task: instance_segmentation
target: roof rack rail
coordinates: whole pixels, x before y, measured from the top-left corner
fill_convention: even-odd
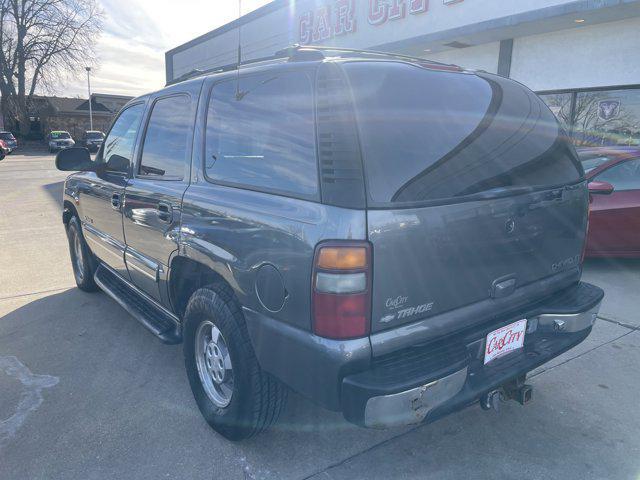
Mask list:
[[[297,44],[280,51],[280,52],[289,51],[313,50],[321,52],[336,52],[339,54],[356,54],[360,56],[369,56],[393,58],[415,61],[424,62],[435,65],[439,65],[445,67],[450,67],[462,70],[462,68],[456,65],[439,62],[425,58],[406,55],[390,52],[386,52],[374,50],[344,48],[327,46],[307,45],[301,46]]]
[[[462,71],[463,69],[456,65],[433,61],[428,59],[393,53],[369,50],[294,44],[286,48],[279,50],[273,55],[244,61],[240,63],[237,62],[204,70],[198,69],[194,69],[167,83],[167,86],[205,75],[236,70],[241,67],[255,64],[280,60],[297,61],[313,61],[321,60],[327,57],[326,53],[330,54],[336,52],[334,56],[343,57],[351,54],[361,56],[393,58],[428,64],[440,69],[455,71]]]
[[[287,57],[280,55],[274,55],[272,56],[262,57],[244,61],[239,64],[236,62],[230,64],[219,66],[204,70],[200,69],[195,69],[182,75],[179,77],[167,83],[167,86],[173,84],[182,82],[187,80],[214,73],[218,73],[235,70],[242,66],[283,59]]]

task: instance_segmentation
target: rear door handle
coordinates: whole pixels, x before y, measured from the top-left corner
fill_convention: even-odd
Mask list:
[[[121,201],[121,195],[118,193],[114,193],[111,198],[111,204],[113,209],[118,210],[120,209]]]
[[[171,204],[163,202],[159,202],[157,208],[158,218],[162,221],[166,223],[171,223],[173,218],[173,209]]]

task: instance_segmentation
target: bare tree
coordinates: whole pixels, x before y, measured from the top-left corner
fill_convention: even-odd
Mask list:
[[[30,133],[29,104],[37,89],[48,87],[66,78],[76,76],[85,70],[83,66],[95,63],[95,53],[94,48],[101,30],[103,13],[96,0],[0,0],[0,93],[2,97],[2,113],[6,116],[15,116],[19,121],[21,134]]]

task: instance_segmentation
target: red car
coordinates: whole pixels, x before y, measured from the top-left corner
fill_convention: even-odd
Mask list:
[[[0,160],[3,160],[7,154],[11,151],[4,140],[0,139]]]
[[[589,184],[590,198],[590,210],[589,227],[586,251],[586,257],[640,257],[640,149],[634,148],[615,147],[611,148],[598,148],[578,150]]]

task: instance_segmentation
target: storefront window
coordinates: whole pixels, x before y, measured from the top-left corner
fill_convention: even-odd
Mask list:
[[[571,117],[571,105],[572,93],[552,93],[550,94],[541,94],[540,97],[547,105],[557,118],[563,127],[567,132],[570,131]]]
[[[575,145],[580,146],[640,146],[640,89],[628,89],[626,90],[615,90],[584,92],[577,92],[575,110],[573,116],[575,120],[573,129]]]

